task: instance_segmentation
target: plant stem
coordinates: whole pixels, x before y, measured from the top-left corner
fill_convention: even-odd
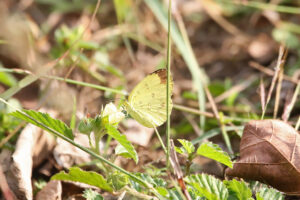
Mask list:
[[[295,128],[297,132],[300,126],[300,115],[297,122],[297,123],[295,127]]]
[[[170,104],[169,106],[170,100],[170,82],[171,82],[170,78],[171,66],[170,68],[171,62],[171,21],[171,4],[172,0],[169,0],[168,17],[168,39],[167,58],[167,78],[166,103],[167,122],[166,133],[167,137],[167,141],[166,158],[167,168],[169,167],[170,147],[170,111]]]
[[[156,127],[154,127],[155,132],[158,138],[165,153],[167,154],[167,150],[160,135]]]
[[[138,182],[145,186],[148,189],[156,196],[161,199],[162,198],[164,199],[154,188],[151,184],[148,183],[144,180],[127,171],[120,167],[112,163],[101,156],[97,154],[91,150],[78,144],[71,139],[62,134],[57,131],[38,121],[33,118],[32,117],[21,110],[16,108],[3,99],[1,98],[0,97],[0,101],[14,109],[18,112],[20,113],[27,118],[28,118],[33,121],[40,126],[44,128],[43,129],[68,142],[85,152],[98,159],[104,163],[123,173]]]

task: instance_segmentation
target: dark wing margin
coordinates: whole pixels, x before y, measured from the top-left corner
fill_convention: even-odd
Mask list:
[[[167,80],[167,69],[161,69],[157,70],[151,73],[152,74],[157,74],[159,77],[162,84],[166,84]]]

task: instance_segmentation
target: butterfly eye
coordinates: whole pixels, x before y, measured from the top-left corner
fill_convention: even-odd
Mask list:
[[[126,115],[127,117],[128,113],[124,108],[121,112],[125,115]]]

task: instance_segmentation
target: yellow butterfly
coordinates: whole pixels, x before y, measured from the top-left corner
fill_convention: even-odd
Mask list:
[[[152,128],[162,125],[166,121],[167,117],[166,110],[166,105],[167,101],[166,99],[167,77],[167,69],[161,69],[154,72],[147,76],[133,89],[128,98],[128,101],[124,103],[126,111],[137,121],[141,124],[147,127]],[[171,97],[173,85],[172,76],[171,81],[169,85],[170,86],[169,93],[170,91],[169,107],[170,115],[172,108],[172,104]]]

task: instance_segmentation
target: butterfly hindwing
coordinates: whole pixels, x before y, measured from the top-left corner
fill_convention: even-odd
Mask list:
[[[149,75],[140,82],[132,91],[129,96],[127,104],[127,110],[132,117],[136,120],[143,125],[147,127],[154,127],[159,126],[165,122],[167,118],[166,111],[166,98],[167,76],[167,69],[161,69],[163,70],[158,70]],[[172,92],[173,83],[171,79],[170,86],[170,95]],[[169,102],[169,109],[171,112],[172,106],[171,97]]]

